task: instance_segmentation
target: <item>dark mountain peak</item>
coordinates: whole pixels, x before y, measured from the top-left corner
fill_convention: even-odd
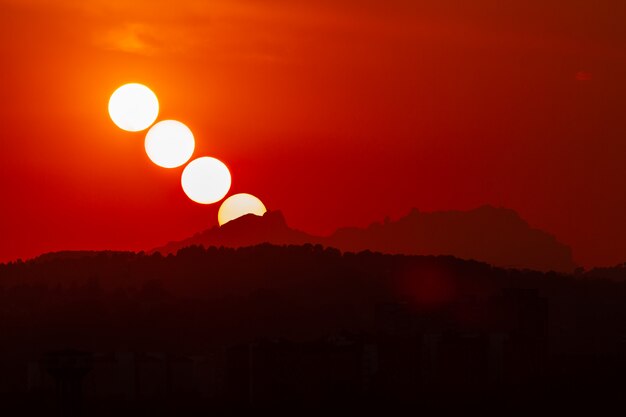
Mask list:
[[[287,225],[284,215],[279,211],[268,211],[262,216],[248,214],[228,222],[221,226],[216,226],[199,233],[188,239],[177,242],[171,242],[164,246],[153,250],[164,254],[175,253],[186,246],[195,245],[207,247],[212,246],[238,247],[255,245],[262,243],[270,243],[278,245],[293,244],[301,244],[313,242],[317,239],[299,231],[292,229]]]
[[[267,211],[263,216],[259,216],[252,214],[248,214],[228,222],[221,226],[223,228],[246,227],[250,226],[263,227],[288,228],[284,215],[281,211]]]
[[[482,234],[499,231],[528,230],[531,228],[526,221],[520,217],[516,211],[506,208],[486,205],[465,211],[455,210],[428,212],[422,212],[416,209],[411,210],[407,215],[394,222],[397,228],[416,227],[440,228],[441,232],[449,233],[451,229],[461,228],[469,232]],[[376,223],[377,226],[380,227],[380,223]]]
[[[453,210],[427,212],[421,211],[417,208],[413,208],[403,217],[394,222],[385,219],[384,223],[378,222],[374,222],[369,225],[367,229],[377,229],[392,223],[400,225],[412,224],[422,222],[428,222],[437,221],[441,222],[456,221],[470,219],[474,221],[487,222],[491,223],[496,222],[505,222],[525,226],[528,224],[521,218],[517,212],[511,209],[502,207],[495,207],[491,205],[484,205],[467,211]],[[351,230],[356,229],[353,227],[340,228],[337,232],[344,230]]]
[[[421,212],[415,209],[411,210],[406,216],[387,224],[374,223],[364,230],[356,228],[343,228],[338,230],[328,239],[331,245],[350,251],[361,251],[366,249],[388,253],[434,255],[450,255],[465,259],[473,259],[483,261],[496,266],[572,272],[575,267],[570,249],[556,240],[553,236],[545,232],[531,227],[514,210],[486,205],[466,211],[455,211]]]
[[[509,208],[503,207],[497,207],[490,205],[484,205],[476,208],[472,210],[465,212],[477,216],[488,216],[491,218],[500,218],[498,219],[513,221],[521,223],[526,224],[526,223],[522,218],[516,211]]]

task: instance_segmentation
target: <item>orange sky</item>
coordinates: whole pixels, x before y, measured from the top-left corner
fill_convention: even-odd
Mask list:
[[[1,96],[0,183],[3,193],[0,223],[0,261],[62,249],[147,249],[215,225],[218,206],[196,206],[181,193],[179,169],[165,170],[150,163],[143,149],[143,135],[119,131],[111,122],[106,111],[109,95],[121,84],[134,81],[150,85],[161,101],[160,119],[175,118],[189,125],[197,138],[197,154],[221,158],[233,172],[233,192],[249,192],[259,196],[270,209],[282,209],[291,225],[312,233],[327,233],[343,225],[364,225],[388,215],[396,219],[415,206],[422,210],[465,209],[488,203],[513,208],[534,226],[545,229],[573,247],[576,260],[586,266],[626,262],[626,123],[626,3],[622,1],[564,1],[340,0],[134,1],[0,0]]]

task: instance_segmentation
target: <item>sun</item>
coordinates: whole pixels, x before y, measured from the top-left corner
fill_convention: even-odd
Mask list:
[[[144,130],[151,126],[158,117],[159,109],[159,103],[157,97],[149,88],[144,85],[136,83],[130,83],[120,87],[114,92],[110,98],[108,108],[110,117],[117,126],[126,131],[135,132]]]
[[[181,122],[173,120],[166,120],[159,122],[150,128],[145,139],[145,150],[152,162],[159,166],[166,168],[173,168],[178,167],[186,163],[193,154],[195,146],[195,142],[193,134],[189,128]]]
[[[267,210],[266,208],[260,199],[250,194],[240,193],[231,196],[224,201],[221,206],[218,213],[218,221],[220,226],[230,221],[248,214],[253,214],[261,217]]]
[[[109,102],[109,114],[114,123],[123,130],[135,132],[150,128],[145,137],[144,146],[149,159],[158,166],[165,168],[175,168],[186,164],[193,155],[195,148],[195,138],[190,129],[184,124],[175,120],[164,120],[155,124],[159,111],[159,103],[155,94],[146,85],[131,83],[119,87],[111,96]],[[191,162],[182,170],[181,183],[184,193],[193,201],[200,204],[213,204],[223,199],[229,192],[232,180],[228,167],[218,159],[211,157],[200,157]],[[220,224],[249,213],[261,215],[267,210],[259,199],[249,194],[239,194],[232,197],[220,208],[219,217]]]
[[[231,184],[231,175],[225,164],[215,158],[209,157],[201,157],[190,162],[183,171],[181,179],[182,188],[188,197],[193,201],[202,204],[211,204],[220,201],[229,191]]]

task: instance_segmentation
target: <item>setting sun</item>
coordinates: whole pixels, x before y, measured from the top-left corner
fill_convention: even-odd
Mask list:
[[[211,204],[221,200],[229,191],[231,184],[231,175],[226,165],[217,159],[210,157],[201,157],[189,163],[184,169],[181,180],[182,187],[187,196],[193,201],[202,204]]]
[[[267,210],[265,206],[260,199],[252,195],[244,193],[232,195],[222,203],[218,213],[218,221],[220,226],[230,221],[248,214],[253,214],[257,216],[262,216]]]
[[[180,122],[173,120],[158,121],[148,132],[145,139],[145,150],[151,160],[157,165],[166,168],[173,168],[178,167],[186,163],[192,156],[195,146],[195,142],[193,134],[187,126]]]
[[[155,94],[147,87],[141,84],[131,83],[119,87],[111,96],[108,107],[110,117],[117,126],[125,131],[135,132],[144,130],[151,126],[157,118],[159,111],[159,103]]]

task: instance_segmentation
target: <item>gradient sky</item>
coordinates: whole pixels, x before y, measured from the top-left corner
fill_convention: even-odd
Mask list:
[[[196,156],[209,155],[222,159],[233,172],[233,192],[249,192],[261,198],[269,208],[282,210],[291,226],[314,234],[327,234],[339,226],[366,225],[387,215],[397,219],[415,206],[421,210],[467,209],[486,204],[513,208],[533,226],[548,231],[573,248],[576,261],[584,265],[608,265],[626,261],[626,4],[623,0],[578,1],[412,0],[215,0],[123,0],[0,0],[0,45],[3,56],[0,71],[0,188],[0,262],[59,249],[148,249],[173,239],[180,239],[216,224],[219,205],[200,206],[187,199],[180,187],[181,169],[166,170],[151,164],[143,149],[144,133],[125,133],[114,126],[106,113],[109,96],[121,83],[142,82],[154,89],[161,102],[160,119],[175,118],[191,127],[197,140]]]

